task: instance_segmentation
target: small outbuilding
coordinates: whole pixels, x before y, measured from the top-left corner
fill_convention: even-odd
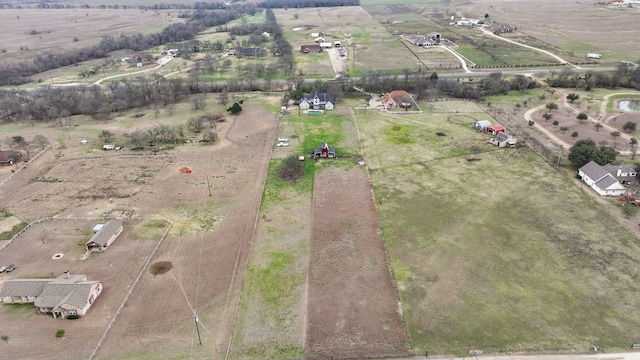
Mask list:
[[[488,120],[481,120],[473,123],[472,126],[474,128],[479,132],[485,132],[487,127],[491,126],[492,125],[490,121]]]
[[[488,142],[499,147],[515,147],[516,143],[516,140],[515,140],[509,135],[504,132],[499,132],[491,138]]]
[[[501,132],[505,132],[505,127],[501,125],[496,125],[493,125],[486,127],[486,132],[493,134],[491,135],[496,135]]]
[[[22,155],[20,152],[10,151],[0,151],[0,165],[4,165],[5,166],[14,164],[21,159]]]
[[[91,238],[86,244],[86,248],[87,252],[104,252],[115,240],[121,233],[123,229],[123,225],[119,221],[115,220],[111,220],[105,224],[101,228],[98,224],[94,229],[94,234]]]
[[[316,158],[335,158],[336,156],[336,152],[334,147],[330,147],[325,141],[322,146],[314,149],[313,157]]]

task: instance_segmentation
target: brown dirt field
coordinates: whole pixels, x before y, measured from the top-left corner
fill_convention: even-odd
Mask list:
[[[393,282],[387,255],[379,230],[374,200],[366,173],[356,169],[348,170],[331,168],[315,174],[314,188],[312,236],[308,288],[308,318],[305,359],[390,357],[407,356],[413,354],[408,345],[408,338],[401,310],[398,294]]]
[[[159,249],[152,261],[170,261],[174,268],[164,274],[154,276],[146,270],[100,349],[97,359],[143,358],[154,359],[175,356],[215,359],[224,358],[234,322],[238,291],[242,280],[276,128],[276,116],[246,98],[241,114],[229,117],[220,132],[221,141],[213,145],[186,144],[159,155],[93,151],[76,146],[50,152],[37,160],[25,170],[0,187],[0,201],[10,212],[23,219],[34,219],[49,215],[100,216],[104,213],[124,215],[119,209],[131,209],[133,218],[160,214],[172,220],[181,231],[172,232]],[[66,269],[64,261],[73,261],[75,273],[86,272],[91,279],[102,280],[105,288],[96,305],[90,309],[87,317],[76,321],[55,320],[46,316],[8,310],[0,305],[0,333],[9,333],[10,345],[2,348],[3,357],[30,359],[51,359],[54,353],[61,359],[87,358],[107,326],[108,322],[157,242],[153,240],[140,240],[139,244],[117,240],[114,247],[84,263],[78,259],[83,251],[77,243],[77,235],[55,237],[44,244],[29,230],[26,235],[0,253],[0,262],[14,262],[19,266],[9,277],[56,273]],[[55,270],[48,265],[51,254],[34,254],[28,235],[36,237],[35,249],[47,246],[76,249],[79,253],[57,260]],[[189,228],[191,217],[215,222],[212,230],[204,231]],[[55,328],[67,329],[67,340],[63,343],[54,337]],[[194,322],[194,311],[198,314],[202,345],[198,345]],[[35,176],[57,179],[61,182],[28,182]],[[35,337],[20,334],[44,331],[38,337],[38,347],[33,347]],[[211,184],[211,196],[208,196],[206,174]],[[190,174],[180,172],[184,166],[193,170]],[[43,231],[49,232],[49,225],[41,224]]]
[[[75,321],[64,320],[36,314],[33,304],[0,306],[0,334],[10,335],[10,344],[3,347],[0,358],[43,359],[64,359],[87,358],[92,351],[142,265],[155,245],[157,241],[142,241],[129,231],[137,222],[125,223],[125,230],[105,253],[94,253],[86,260],[80,260],[85,251],[83,243],[90,238],[95,221],[54,220],[34,226],[0,253],[0,263],[14,263],[18,266],[13,272],[0,274],[3,280],[33,277],[55,277],[68,270],[73,274],[86,274],[89,280],[101,280],[105,289],[84,317]],[[54,337],[56,330],[61,328],[66,330],[64,341]],[[55,260],[51,257],[58,253],[64,253],[62,258]],[[36,342],[44,347],[34,346]]]
[[[11,29],[0,32],[0,42],[7,53],[0,54],[0,60],[5,61],[21,60],[32,57],[42,51],[48,50],[54,53],[70,49],[90,46],[98,43],[103,35],[111,35],[116,37],[122,34],[157,32],[171,23],[183,21],[176,17],[166,15],[176,11],[170,10],[164,10],[160,12],[129,9],[78,9],[0,9],[3,20],[2,29]],[[21,51],[20,46],[27,47],[29,51]],[[73,41],[75,37],[79,38],[77,42]],[[31,30],[38,33],[32,35]]]
[[[474,1],[468,6],[462,7],[467,16],[475,16],[479,18],[488,13],[493,20],[501,23],[505,23],[518,27],[517,33],[525,34],[557,46],[573,45],[579,43],[603,53],[603,61],[612,56],[617,59],[620,53],[633,54],[632,60],[638,56],[636,31],[631,30],[636,28],[637,12],[634,8],[623,11],[601,5],[603,2],[598,0],[572,1],[553,1],[539,0],[520,2],[515,7],[513,1],[480,0]],[[615,33],[615,42],[611,38],[610,33]],[[585,50],[584,56],[591,50]]]

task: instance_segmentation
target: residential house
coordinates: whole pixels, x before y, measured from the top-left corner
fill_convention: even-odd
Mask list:
[[[610,165],[602,166],[593,161],[591,161],[579,169],[578,176],[583,182],[589,186],[599,194],[603,196],[617,196],[624,195],[627,189],[621,181],[627,183],[635,180],[637,174],[632,166],[628,165],[622,165],[618,166]]]
[[[301,48],[301,52],[304,53],[319,53],[323,51],[323,49],[321,45],[317,44],[312,44],[314,45],[302,45]]]
[[[516,140],[514,139],[509,135],[504,132],[500,132],[496,134],[488,141],[488,142],[499,147],[515,147],[516,144]]]
[[[20,152],[10,151],[0,151],[0,165],[3,166],[13,165],[21,159],[22,155]]]
[[[138,53],[131,55],[129,58],[131,62],[140,63],[148,63],[153,62],[157,60],[153,55],[149,54],[139,53]]]
[[[43,314],[50,313],[55,318],[73,316],[84,316],[88,310],[102,291],[102,285],[100,281],[88,281],[85,275],[70,275],[66,271],[65,274],[55,279],[15,279],[5,281],[0,292],[0,299],[5,303],[34,303],[39,313]]]
[[[401,108],[406,109],[411,108],[414,103],[413,99],[409,93],[403,90],[395,90],[385,94],[382,98],[382,102],[385,108],[386,109]]]
[[[511,27],[510,25],[504,24],[497,24],[491,28],[494,34],[506,33],[515,31],[515,28]]]
[[[86,244],[86,250],[92,252],[102,252],[106,250],[115,240],[121,233],[123,229],[123,225],[119,221],[115,220],[111,220],[102,226],[98,226],[94,228],[94,234],[91,238]]]
[[[418,46],[426,47],[430,47],[434,45],[434,41],[430,38],[426,36],[422,36],[414,35],[415,36],[410,36],[406,39],[412,44]]]
[[[242,56],[247,57],[257,56],[261,56],[265,55],[266,51],[267,50],[263,48],[252,47],[248,48],[241,48],[238,53]]]
[[[304,110],[308,109],[321,110],[330,110],[334,109],[334,101],[329,93],[320,93],[316,92],[310,95],[306,95],[300,100],[299,107]]]

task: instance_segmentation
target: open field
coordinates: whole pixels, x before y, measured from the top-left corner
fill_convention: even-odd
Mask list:
[[[373,165],[371,175],[377,197],[385,199],[379,211],[413,345],[417,352],[428,350],[430,354],[465,354],[471,345],[486,352],[585,352],[591,344],[613,351],[625,348],[640,335],[636,330],[640,317],[628,313],[640,303],[634,278],[640,275],[633,265],[640,257],[639,248],[634,236],[619,226],[602,207],[534,153],[526,149],[499,149],[484,143],[488,134],[477,134],[469,125],[471,121],[451,113],[430,113],[387,118],[375,112],[359,115],[359,129],[363,136],[368,162]],[[404,128],[403,137],[391,136],[390,131]],[[480,112],[463,114],[472,118],[487,117]],[[447,133],[446,137],[435,137],[435,131]]]
[[[92,228],[98,221],[66,220],[52,220],[35,226],[0,253],[0,263],[5,264],[12,262],[19,266],[10,275],[2,273],[1,279],[16,278],[36,278],[57,277],[68,271],[72,274],[86,274],[88,280],[101,280],[104,290],[86,315],[80,321],[56,320],[49,316],[36,314],[36,307],[32,304],[0,305],[0,333],[10,336],[10,345],[3,348],[2,357],[16,357],[26,359],[86,359],[92,352],[108,323],[116,312],[143,265],[160,239],[162,230],[156,238],[145,239],[138,236],[135,229],[146,227],[147,223],[143,221],[136,221],[125,223],[125,230],[105,253],[94,253],[86,260],[80,260],[85,251],[84,243],[93,235]],[[53,336],[58,328],[66,329],[64,341]],[[36,341],[47,346],[47,351],[33,345]],[[57,253],[65,254],[61,259],[53,260],[52,256]],[[163,222],[159,225],[161,230],[166,229],[168,223]]]
[[[637,28],[638,9],[625,9],[607,8],[599,1],[564,2],[539,0],[523,2],[514,7],[510,1],[498,1],[480,0],[458,8],[462,12],[469,17],[482,17],[488,13],[493,20],[500,23],[506,23],[519,28],[514,35],[525,34],[557,47],[573,52],[576,56],[584,58],[587,52],[597,52],[602,54],[602,62],[615,62],[621,60],[634,61],[640,58],[640,49],[636,46],[637,34],[633,29]],[[531,16],[531,14],[545,14],[538,16]]]
[[[3,18],[2,29],[6,29],[0,32],[0,42],[7,53],[0,53],[0,61],[6,62],[26,59],[45,51],[56,53],[69,49],[87,47],[98,43],[104,35],[110,35],[116,37],[122,34],[151,33],[158,32],[171,23],[184,21],[174,16],[177,11],[144,11],[128,9],[0,9],[0,14]]]
[[[235,316],[235,309],[246,263],[276,125],[274,114],[264,109],[264,105],[278,99],[262,98],[255,102],[246,96],[241,114],[229,118],[219,127],[220,141],[213,145],[185,144],[167,153],[133,155],[134,152],[93,152],[79,146],[63,147],[56,143],[52,154],[40,158],[0,188],[3,206],[22,219],[32,219],[47,215],[99,215],[128,216],[161,215],[173,222],[172,230],[153,259],[172,262],[173,269],[164,274],[154,276],[146,272],[101,347],[97,358],[156,358],[165,356],[206,358],[224,358]],[[109,319],[98,307],[89,311],[87,317],[72,323],[43,316],[30,316],[28,320],[46,330],[55,327],[67,327],[68,337],[85,332],[89,333],[79,351],[64,358],[87,358],[87,349],[93,350]],[[52,344],[36,350],[20,333],[7,331],[12,343],[2,352],[13,357],[36,359],[52,358],[46,348],[62,346],[53,335],[38,340]],[[28,233],[0,253],[3,261],[15,262],[19,268],[12,274],[3,274],[3,278],[14,278],[38,263],[11,254],[22,244],[28,244]],[[76,260],[78,272],[86,270],[90,276],[104,281],[106,300],[110,292],[126,292],[128,284],[112,285],[107,275],[97,276],[110,267],[106,261],[98,263],[91,269],[83,262]],[[148,127],[151,119],[140,118],[137,125],[130,124],[130,118],[124,118],[120,129],[116,120],[104,126],[121,134],[130,126]],[[158,232],[152,227],[131,230],[141,244],[156,244],[148,239]],[[24,317],[3,307],[0,324],[19,322],[26,324]],[[118,274],[127,273],[126,280],[137,274],[144,258],[133,251],[132,272],[123,267]],[[132,245],[120,238],[104,255],[118,257],[118,245],[125,252]],[[59,236],[60,248],[77,247],[77,238]],[[44,264],[37,268],[47,276],[60,270]],[[203,346],[199,346],[194,324],[197,313]],[[73,139],[82,139],[84,126],[74,128]],[[23,352],[17,344],[29,345],[31,350]],[[11,127],[16,134],[23,134],[19,127]],[[184,167],[191,169],[191,174],[180,171]],[[57,181],[29,181],[33,178]],[[35,130],[25,127],[24,134]],[[207,182],[212,193],[208,197]],[[92,316],[105,320],[93,321]],[[65,256],[62,261],[75,259]]]

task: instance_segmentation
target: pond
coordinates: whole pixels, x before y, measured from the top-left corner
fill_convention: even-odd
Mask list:
[[[640,100],[620,100],[618,106],[619,110],[624,111],[640,112]]]

